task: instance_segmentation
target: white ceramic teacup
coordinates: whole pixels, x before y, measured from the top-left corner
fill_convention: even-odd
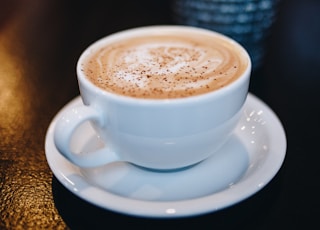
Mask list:
[[[205,159],[217,151],[228,140],[240,117],[242,108],[247,96],[251,67],[250,57],[242,47],[230,39],[214,32],[190,27],[178,26],[152,26],[125,31],[103,38],[86,49],[80,58],[77,67],[77,75],[81,95],[84,105],[65,112],[55,127],[54,140],[57,148],[68,160],[81,167],[95,167],[118,161],[129,162],[142,167],[160,170],[167,170],[181,168],[195,164]],[[90,54],[111,42],[124,38],[128,38],[135,34],[147,36],[155,31],[159,33],[169,31],[179,34],[186,31],[200,37],[204,35],[217,36],[238,47],[247,63],[246,69],[237,79],[220,89],[198,95],[188,97],[165,99],[150,99],[125,96],[103,90],[91,82],[81,68]],[[87,153],[77,153],[70,148],[70,142],[78,127],[86,121],[90,121],[97,133],[106,145],[100,149]]]

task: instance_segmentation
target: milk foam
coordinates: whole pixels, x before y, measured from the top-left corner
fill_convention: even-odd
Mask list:
[[[244,70],[247,64],[247,60],[241,56],[241,53],[238,47],[228,41],[217,37],[195,36],[191,34],[166,34],[162,35],[151,35],[147,37],[139,37],[131,38],[113,43],[102,48],[91,56],[83,68],[88,78],[96,85],[108,91],[128,96],[147,98],[176,98],[197,95],[221,88],[238,78]]]

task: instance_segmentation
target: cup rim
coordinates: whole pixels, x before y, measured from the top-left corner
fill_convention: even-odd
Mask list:
[[[245,81],[249,80],[251,72],[252,66],[252,62],[247,50],[239,43],[233,39],[229,37],[218,32],[202,28],[195,27],[191,26],[177,25],[153,25],[151,26],[146,26],[129,29],[114,33],[101,38],[90,45],[83,51],[79,58],[77,62],[76,69],[77,77],[78,81],[85,85],[91,90],[105,97],[106,96],[110,99],[125,103],[130,103],[132,102],[142,104],[174,104],[189,103],[194,101],[205,100],[214,97],[219,97],[226,93],[231,91],[239,85],[242,85]],[[174,31],[180,30],[181,31],[194,31],[200,33],[209,34],[214,34],[225,39],[239,47],[239,48],[247,58],[247,67],[243,73],[236,79],[227,85],[219,89],[214,90],[206,93],[185,97],[173,98],[162,98],[158,99],[152,98],[140,98],[127,96],[111,92],[104,90],[99,87],[95,85],[89,80],[87,78],[81,69],[82,69],[82,64],[85,60],[85,58],[93,52],[97,50],[100,46],[108,42],[112,42],[116,39],[126,36],[129,34],[141,34],[142,31],[152,31],[158,34],[159,30]]]

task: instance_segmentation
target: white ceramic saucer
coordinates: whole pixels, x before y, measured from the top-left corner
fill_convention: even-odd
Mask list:
[[[51,123],[47,132],[45,147],[46,155],[50,168],[59,181],[73,193],[87,201],[106,209],[130,215],[146,217],[182,217],[202,214],[215,211],[242,201],[260,190],[273,178],[280,168],[285,157],[286,149],[286,139],[284,130],[279,120],[269,107],[250,93],[245,104],[242,118],[232,136],[231,140],[218,152],[206,160],[192,167],[181,171],[161,172],[151,171],[126,163],[115,163],[107,166],[90,169],[82,169],[69,163],[56,149],[53,140],[53,131],[57,120],[63,110],[82,104],[81,98],[77,97],[65,106],[56,116]],[[76,150],[81,150],[99,147],[101,144],[90,125],[85,123],[75,134],[72,145]]]

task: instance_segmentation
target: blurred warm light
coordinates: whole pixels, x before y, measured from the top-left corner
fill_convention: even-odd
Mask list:
[[[28,88],[25,83],[26,80],[23,75],[24,73],[24,69],[18,51],[17,53],[18,47],[14,45],[15,38],[15,27],[13,26],[6,30],[1,31],[0,38],[0,115],[1,121],[0,126],[3,130],[3,128],[10,129],[10,127],[15,127],[22,122],[24,127],[28,122],[24,119],[29,116],[22,116],[28,113],[29,97]]]

